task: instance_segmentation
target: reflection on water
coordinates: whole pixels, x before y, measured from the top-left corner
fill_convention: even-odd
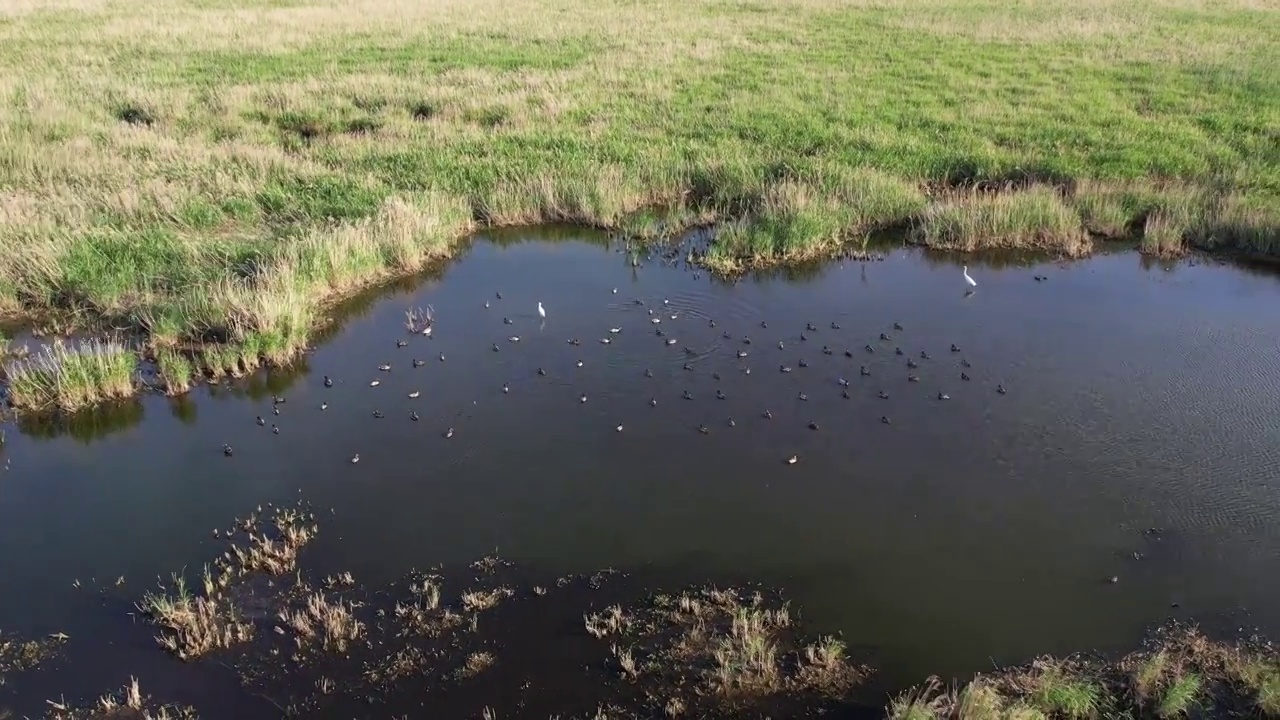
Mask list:
[[[6,443],[9,470],[0,476],[0,617],[6,630],[97,637],[110,622],[70,589],[73,579],[127,577],[140,582],[207,559],[209,530],[259,504],[304,497],[330,512],[309,559],[321,572],[347,570],[376,585],[415,567],[464,562],[493,550],[549,574],[615,566],[686,581],[751,579],[784,587],[817,631],[839,631],[883,668],[885,683],[914,682],[931,673],[961,674],[1043,653],[1130,646],[1148,625],[1170,616],[1276,629],[1280,446],[1280,302],[1276,275],[1203,261],[1162,266],[1130,252],[1059,265],[1017,255],[964,258],[892,248],[881,263],[844,262],[774,270],[729,283],[683,265],[681,252],[628,255],[599,235],[556,228],[541,234],[513,230],[473,244],[455,264],[337,305],[325,339],[298,366],[199,388],[186,398],[147,397],[59,421],[23,418]],[[433,338],[405,335],[404,310],[430,305],[437,310]],[[121,683],[81,667],[88,694]],[[966,263],[980,286],[966,297],[959,265]]]

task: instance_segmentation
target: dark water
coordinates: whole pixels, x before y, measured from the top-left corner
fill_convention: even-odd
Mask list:
[[[897,249],[884,263],[833,265],[731,285],[654,261],[635,268],[603,241],[580,232],[563,242],[481,242],[441,275],[357,306],[300,368],[174,401],[156,396],[64,426],[33,422],[8,430],[0,497],[0,630],[36,635],[63,630],[76,641],[116,643],[39,692],[95,695],[145,671],[160,682],[188,683],[196,670],[166,660],[128,618],[128,602],[158,577],[209,559],[212,530],[261,503],[305,497],[325,513],[307,565],[379,583],[435,563],[464,563],[491,551],[551,575],[614,566],[682,582],[752,580],[783,587],[811,631],[839,631],[879,667],[887,685],[915,683],[928,674],[960,675],[1044,653],[1131,648],[1151,624],[1173,617],[1274,632],[1280,627],[1280,476],[1280,284],[1274,276],[1216,264],[1152,266],[1130,253],[1065,265],[1001,266],[966,260],[980,287],[966,297],[958,263]],[[433,338],[406,335],[403,311],[430,303],[438,314]],[[234,680],[215,675],[199,692],[218,694]],[[271,415],[271,394],[287,396],[279,417]],[[99,595],[120,575],[127,585]]]

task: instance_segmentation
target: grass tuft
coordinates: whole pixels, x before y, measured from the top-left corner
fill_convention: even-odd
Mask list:
[[[1022,248],[1051,252],[1073,257],[1087,254],[1090,246],[1077,213],[1067,205],[1053,188],[1036,187],[1026,190],[994,193],[977,191],[968,191],[954,194],[925,209],[914,234],[916,241],[928,247],[969,252],[992,249]]]
[[[1095,717],[1099,711],[1102,691],[1097,684],[1089,680],[1075,677],[1060,667],[1049,665],[1041,669],[1034,682],[1034,689],[1029,697],[1033,704],[1049,714],[1079,720]]]
[[[129,397],[135,391],[134,380],[137,360],[134,352],[120,342],[112,340],[91,340],[74,346],[58,341],[27,358],[10,363],[7,367],[10,400],[15,407],[41,410],[56,409],[75,411],[104,399]]]
[[[1197,673],[1186,673],[1174,680],[1165,691],[1156,711],[1160,718],[1171,718],[1187,716],[1197,703],[1203,687],[1203,680]]]

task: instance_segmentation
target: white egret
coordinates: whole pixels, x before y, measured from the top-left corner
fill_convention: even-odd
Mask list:
[[[537,306],[537,310],[539,314],[540,318],[545,319],[546,317],[546,312],[543,306],[539,300]]]
[[[966,284],[971,287],[976,287],[977,285],[976,281],[967,273],[967,265],[963,267],[963,274]]]

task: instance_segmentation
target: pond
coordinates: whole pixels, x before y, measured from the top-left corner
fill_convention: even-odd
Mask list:
[[[880,263],[836,263],[729,283],[657,255],[635,266],[608,239],[585,231],[524,231],[479,239],[445,270],[348,305],[333,330],[299,366],[173,400],[156,396],[59,424],[29,420],[8,429],[0,488],[0,629],[37,636],[59,631],[110,650],[67,650],[73,677],[34,678],[20,690],[39,704],[58,693],[93,697],[136,673],[187,685],[197,676],[212,697],[235,681],[168,660],[110,591],[120,577],[135,595],[176,570],[197,568],[214,550],[210,532],[260,504],[307,498],[321,513],[324,530],[306,552],[317,572],[349,570],[364,583],[390,582],[411,568],[466,563],[490,552],[552,576],[611,567],[674,583],[750,581],[784,589],[809,628],[842,634],[888,688],[913,684],[930,674],[960,676],[1045,653],[1128,649],[1153,625],[1173,616],[1231,630],[1280,627],[1280,524],[1280,362],[1280,283],[1269,273],[1206,261],[1159,265],[1127,252],[1063,264],[947,258],[896,248]],[[405,310],[432,306],[436,318],[431,338],[406,332]],[[967,294],[960,264],[965,262],[979,286]]]

